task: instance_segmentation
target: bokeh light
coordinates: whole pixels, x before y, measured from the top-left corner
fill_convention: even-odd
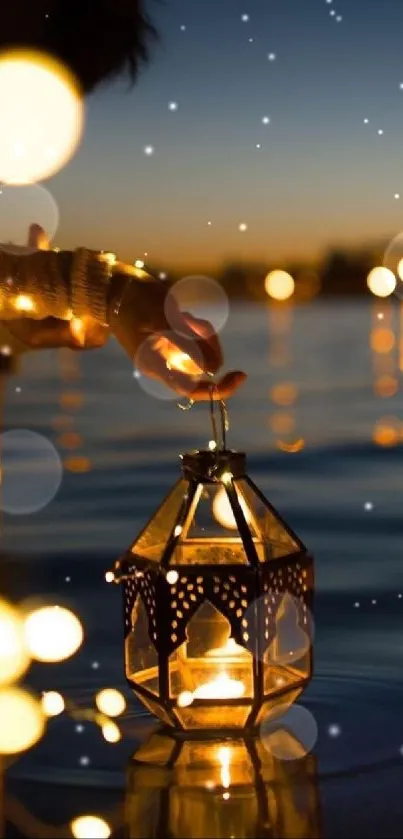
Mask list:
[[[83,101],[73,78],[60,63],[38,52],[15,50],[1,54],[0,60],[0,97],[2,113],[2,128],[0,134],[0,181],[7,184],[31,184],[49,177],[61,169],[73,155],[80,141],[84,119]]]
[[[211,277],[195,275],[185,277],[175,283],[169,291],[165,303],[165,314],[171,329],[179,333],[189,334],[183,330],[183,325],[178,320],[177,309],[207,322],[204,326],[204,337],[208,337],[214,332],[219,333],[226,324],[229,313],[229,302],[226,293],[219,283]]]
[[[315,625],[312,613],[305,603],[290,593],[278,590],[272,592],[270,606],[271,612],[268,613],[268,606],[264,596],[256,598],[247,608],[244,614],[244,619],[248,621],[248,631],[249,637],[245,646],[255,656],[257,651],[261,659],[285,668],[298,668],[310,652],[315,634]],[[275,615],[275,635],[270,639],[268,628],[271,614]],[[302,591],[307,591],[308,584],[306,571],[302,571]]]
[[[21,247],[28,248],[28,253],[35,251],[34,247],[28,247],[28,232],[33,220],[45,230],[49,241],[53,240],[59,225],[59,211],[57,203],[49,191],[41,184],[30,184],[23,186],[8,186],[2,185],[0,193],[0,229],[1,249],[9,253],[19,253]]]
[[[32,657],[36,660],[49,663],[62,661],[72,656],[79,648],[83,640],[83,629],[81,623],[75,614],[66,608],[58,606],[45,606],[32,611],[25,619],[25,636],[28,649]]]
[[[45,725],[45,718],[40,702],[24,690],[15,687],[0,688],[0,754],[7,755],[17,754],[30,748],[42,737]]]
[[[230,530],[236,530],[237,526],[231,507],[226,491],[224,487],[220,487],[214,498],[212,508],[213,514],[219,524]],[[243,498],[239,498],[240,506],[243,512],[247,524],[250,524],[250,512],[248,507]]]
[[[1,468],[2,472],[1,479],[0,504],[3,511],[11,515],[25,515],[35,513],[42,509],[52,501],[58,490],[62,479],[63,469],[59,455],[50,440],[40,434],[25,429],[8,431],[0,435]]]
[[[121,738],[121,733],[119,728],[116,723],[110,720],[102,724],[102,733],[105,740],[110,743],[117,743]]]
[[[374,390],[377,395],[382,398],[388,398],[393,396],[397,393],[398,389],[398,380],[393,375],[385,374],[380,376],[375,380],[374,385]]]
[[[305,447],[306,443],[303,438],[298,438],[291,441],[287,441],[280,439],[276,440],[276,447],[281,451],[288,453],[298,453],[302,451]]]
[[[171,380],[175,383],[175,372],[188,375],[187,384],[191,390],[192,386],[196,387],[202,375],[203,361],[202,353],[195,340],[192,344],[191,350],[193,358],[188,355],[177,347],[178,333],[173,331],[147,336],[138,349],[134,361],[134,372],[133,377],[143,391],[149,395],[162,400],[178,400],[178,390],[167,383]],[[164,381],[155,377],[157,371],[161,374],[161,365],[165,360],[166,376]]]
[[[108,839],[111,833],[111,829],[108,823],[103,819],[98,816],[92,815],[84,815],[76,818],[70,824],[71,831],[75,839]]]
[[[30,659],[25,643],[24,629],[23,622],[19,614],[14,608],[4,601],[0,599],[0,685],[5,685],[16,680],[25,672],[29,665]]]
[[[382,266],[377,266],[369,272],[367,279],[367,286],[373,295],[384,298],[390,296],[395,291],[396,285],[396,278],[393,272],[387,268]]]
[[[260,727],[260,734],[263,744],[269,753],[278,760],[285,761],[294,761],[305,756],[313,750],[318,738],[318,728],[315,718],[309,710],[299,705],[285,706],[277,708],[276,719],[269,718],[263,721]],[[285,731],[292,735],[292,742],[288,737],[284,737]]]
[[[385,327],[377,327],[372,330],[370,337],[370,343],[373,351],[380,354],[389,354],[394,347],[396,342],[394,333],[392,330]]]
[[[54,717],[59,715],[64,712],[65,706],[65,702],[63,696],[59,693],[55,691],[50,691],[44,693],[41,700],[42,706],[44,713],[47,717]]]
[[[292,276],[288,273],[282,270],[274,270],[267,275],[265,279],[265,290],[268,296],[278,301],[285,301],[293,296],[295,288],[295,282]]]
[[[389,243],[384,253],[382,262],[383,266],[393,274],[395,280],[395,284],[393,290],[394,294],[399,298],[403,298],[403,278],[402,274],[403,258],[403,231],[394,237]],[[386,293],[378,296],[388,296]],[[389,278],[390,284],[392,284],[391,278]]]
[[[110,717],[116,717],[122,714],[126,707],[126,701],[122,693],[116,689],[108,688],[100,691],[96,696],[95,701],[100,712]]]
[[[275,412],[269,419],[269,423],[274,434],[279,435],[285,435],[290,434],[294,431],[295,427],[295,419],[292,413],[284,412]]]
[[[288,382],[282,382],[272,386],[269,393],[270,398],[272,402],[282,407],[288,407],[292,405],[296,402],[298,395],[298,390],[295,384]]]
[[[395,417],[386,417],[380,419],[376,424],[373,430],[373,442],[377,445],[384,448],[396,446],[400,442],[401,436],[401,422]]]

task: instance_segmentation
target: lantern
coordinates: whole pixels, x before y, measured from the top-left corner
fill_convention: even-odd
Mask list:
[[[126,554],[115,563],[114,580],[123,582],[124,604],[126,678],[137,697],[166,724],[184,730],[248,729],[257,726],[271,714],[285,710],[301,693],[311,676],[311,603],[313,583],[313,563],[301,541],[284,522],[247,475],[245,454],[226,449],[224,424],[221,445],[216,441],[206,450],[195,451],[182,456],[182,476]]]
[[[316,761],[312,755],[307,755],[298,740],[286,729],[276,728],[264,738],[215,739],[211,740],[183,739],[165,732],[157,732],[136,751],[129,765],[126,800],[126,835],[131,839],[148,839],[168,836],[172,839],[215,837],[219,839],[234,837],[276,837],[280,839],[311,839],[321,836],[319,799],[316,780]],[[280,760],[274,756],[280,753],[284,759]]]

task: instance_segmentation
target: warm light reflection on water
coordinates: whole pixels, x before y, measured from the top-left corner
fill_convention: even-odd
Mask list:
[[[401,333],[402,313],[402,303],[397,311],[394,300],[376,300],[372,308],[372,322],[369,335],[369,344],[372,355],[373,383],[373,392],[376,397],[382,399],[391,399],[397,395],[399,390],[399,379],[398,374],[402,349],[402,338],[398,336],[398,329]],[[375,423],[372,434],[372,439],[375,444],[384,448],[392,447],[398,445],[402,438],[402,423],[395,416],[383,416]]]
[[[92,470],[92,462],[86,455],[79,455],[78,450],[83,447],[85,443],[81,434],[74,430],[76,420],[74,415],[84,404],[84,394],[78,390],[78,384],[82,378],[79,355],[68,350],[59,350],[59,365],[61,380],[65,389],[61,394],[59,402],[62,409],[69,413],[60,416],[56,416],[53,420],[53,427],[62,432],[57,440],[58,447],[67,451],[77,452],[73,455],[64,457],[63,466],[67,471],[77,474],[85,474]],[[75,391],[68,390],[70,382],[74,382]]]
[[[297,310],[291,301],[287,301],[270,307],[268,312],[269,320],[269,369],[284,368],[284,378],[277,381],[269,388],[269,398],[274,408],[269,414],[268,423],[274,437],[274,444],[277,449],[286,453],[297,453],[303,449],[306,443],[298,432],[297,409],[299,389],[292,379],[294,361],[292,351],[292,346],[294,315]]]

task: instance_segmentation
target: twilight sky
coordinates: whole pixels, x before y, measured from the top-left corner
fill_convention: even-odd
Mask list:
[[[367,239],[397,235],[403,228],[403,0],[165,0],[164,4],[149,1],[148,8],[163,41],[154,48],[154,59],[131,93],[118,83],[88,99],[85,137],[79,152],[63,171],[45,184],[59,205],[61,224],[53,242],[62,247],[84,246],[107,249],[130,261],[148,254],[148,261],[164,269],[176,268],[208,269],[234,258],[273,260],[317,255],[330,244],[358,244]],[[144,153],[147,146],[153,147],[153,155]],[[169,110],[169,103],[177,103],[177,110]]]

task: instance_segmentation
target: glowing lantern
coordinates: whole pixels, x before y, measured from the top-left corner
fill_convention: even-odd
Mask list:
[[[254,837],[270,836],[285,839],[292,837],[303,837],[313,839],[322,835],[320,827],[320,807],[316,776],[316,761],[286,728],[277,728],[266,738],[208,739],[180,739],[165,732],[154,733],[133,755],[129,770],[125,810],[127,823],[125,834],[130,839],[163,836],[179,839],[187,837],[213,837],[227,839],[231,836]],[[284,760],[278,760],[275,756],[280,750]]]
[[[183,729],[242,729],[256,726],[276,709],[279,702],[291,704],[303,690],[311,675],[311,637],[310,610],[313,582],[312,561],[300,540],[288,527],[246,474],[245,455],[226,449],[224,433],[222,445],[182,456],[183,474],[157,512],[127,552],[115,563],[114,578],[123,583],[125,607],[125,654],[126,676],[130,686],[147,707],[165,723]],[[226,506],[222,515],[222,498]]]

